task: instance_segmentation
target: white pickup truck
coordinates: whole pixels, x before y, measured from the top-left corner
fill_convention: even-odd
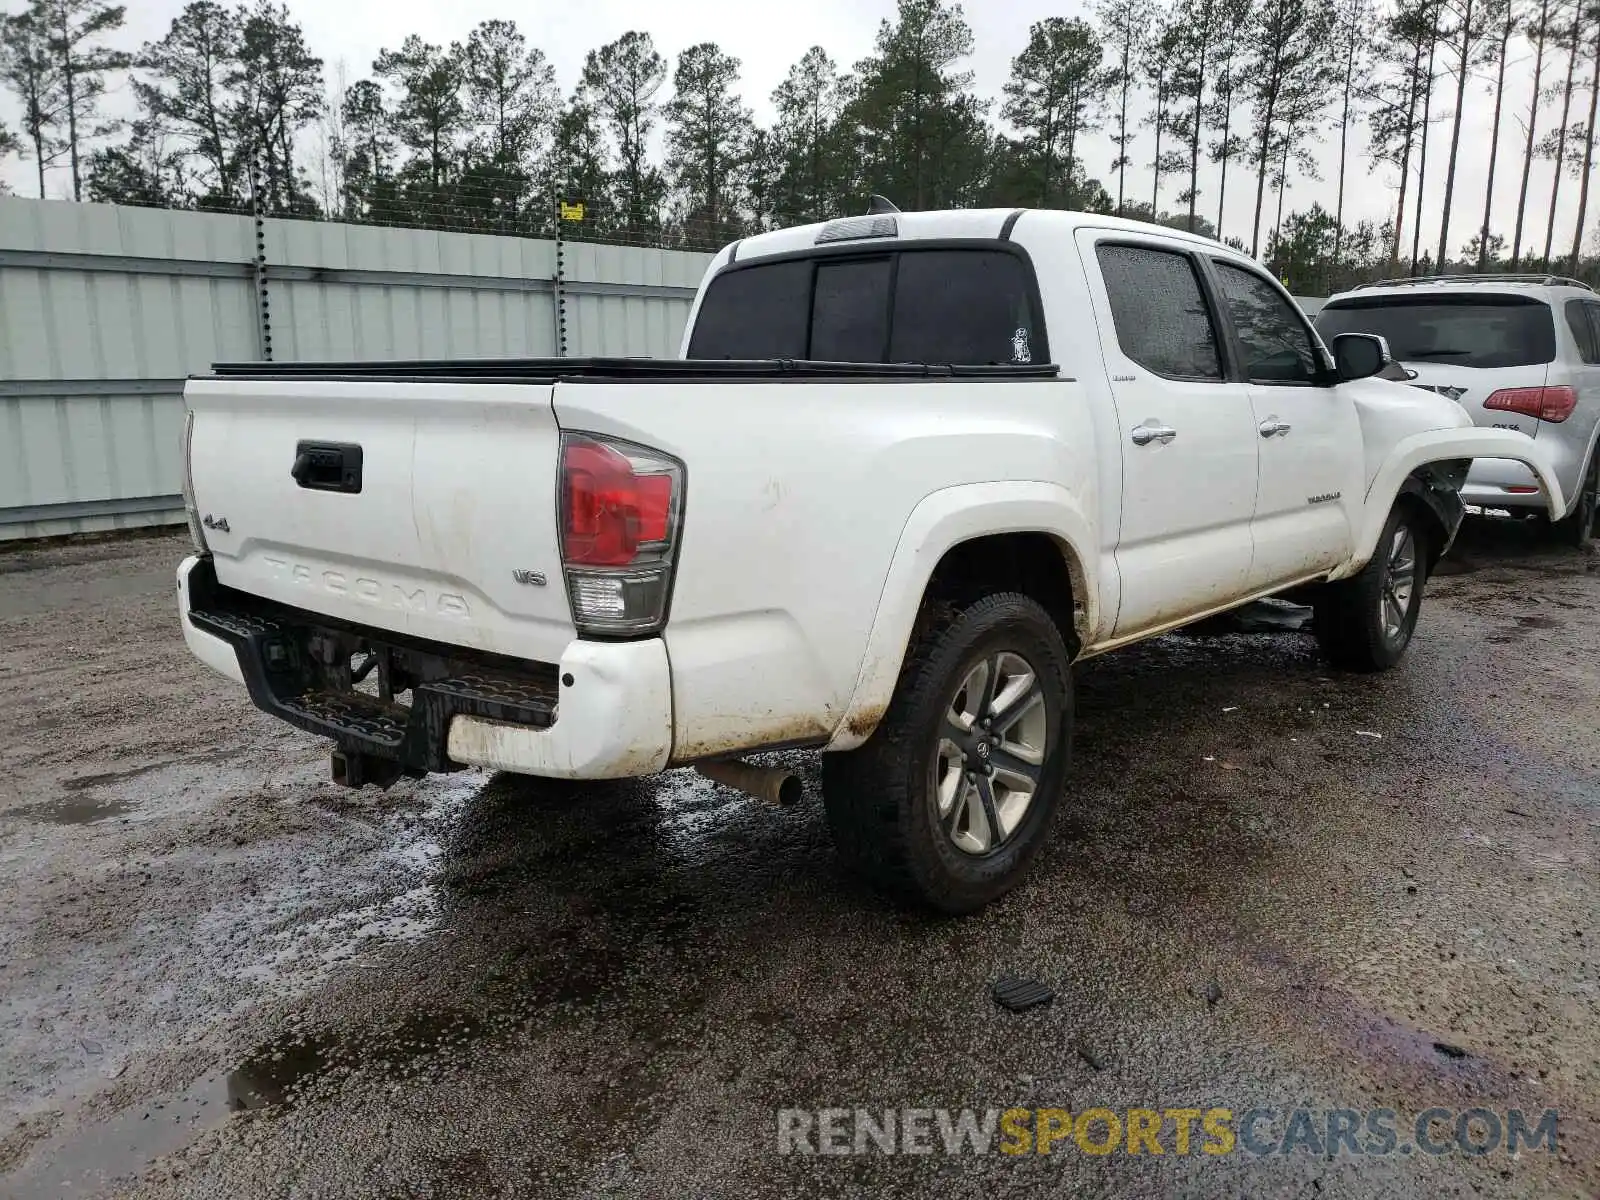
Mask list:
[[[177,572],[184,635],[193,652],[275,716],[335,740],[334,777],[353,785],[473,765],[565,780],[641,776],[688,764],[756,794],[791,801],[797,781],[737,757],[773,747],[823,749],[824,807],[843,857],[877,882],[949,913],[976,909],[1021,878],[1067,788],[1073,663],[1276,592],[1309,596],[1321,645],[1336,665],[1365,671],[1393,666],[1410,640],[1428,571],[1461,521],[1460,487],[1473,457],[1522,460],[1538,474],[1556,516],[1566,501],[1530,437],[1473,423],[1449,398],[1375,377],[1388,363],[1383,340],[1359,333],[1336,338],[1330,354],[1286,292],[1253,262],[1212,241],[1142,224],[1062,211],[900,213],[875,205],[870,215],[753,236],[717,254],[695,299],[681,360],[571,360],[221,365],[186,386],[185,489],[196,553]]]

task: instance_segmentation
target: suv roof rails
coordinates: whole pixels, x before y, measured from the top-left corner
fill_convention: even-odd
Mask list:
[[[1415,276],[1369,281],[1357,285],[1355,290],[1377,287],[1415,285],[1434,283],[1467,283],[1476,282],[1499,283],[1526,283],[1547,286],[1561,286],[1581,288],[1592,292],[1594,288],[1584,281],[1569,277],[1543,273],[1484,273]]]

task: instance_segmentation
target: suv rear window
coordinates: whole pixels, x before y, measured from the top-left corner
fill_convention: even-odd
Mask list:
[[[829,255],[736,267],[719,274],[708,287],[691,334],[688,356],[699,359],[805,358],[838,362],[986,365],[1050,361],[1031,271],[1023,257],[1003,249],[912,248],[884,254]]]
[[[1325,305],[1316,317],[1316,328],[1327,343],[1340,334],[1354,332],[1377,334],[1387,338],[1394,357],[1402,361],[1435,362],[1474,368],[1514,367],[1549,363],[1555,359],[1556,347],[1553,316],[1549,305],[1533,297],[1488,294],[1357,296]]]

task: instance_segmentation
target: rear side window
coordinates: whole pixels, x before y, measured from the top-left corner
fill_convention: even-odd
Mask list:
[[[815,292],[812,307],[810,352],[802,357],[823,361],[861,363],[882,362],[888,338],[890,261],[888,257],[869,260],[819,261],[816,266]]]
[[[1032,298],[1032,284],[1022,259],[1001,251],[929,250],[902,254],[895,292],[895,303],[889,361],[978,365],[1047,361]]]
[[[1191,259],[1184,254],[1138,246],[1100,244],[1096,252],[1109,297],[1118,344],[1129,358],[1159,375],[1183,379],[1222,380],[1216,332]]]
[[[690,358],[728,358],[739,359],[806,358],[811,304],[811,262],[790,261],[725,272],[712,281],[698,311],[688,353]]]
[[[1600,363],[1600,325],[1596,321],[1596,316],[1600,311],[1600,305],[1578,299],[1568,300],[1565,306],[1566,319],[1579,349],[1581,360],[1586,363]]]
[[[1359,332],[1385,336],[1396,360],[1443,363],[1474,368],[1494,368],[1545,364],[1554,360],[1556,350],[1553,313],[1549,305],[1528,295],[1465,294],[1395,295],[1351,298],[1324,306],[1315,323],[1326,343],[1342,333]]]

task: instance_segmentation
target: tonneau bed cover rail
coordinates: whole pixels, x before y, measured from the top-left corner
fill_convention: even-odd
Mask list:
[[[355,380],[530,382],[634,381],[638,382],[743,379],[916,379],[935,378],[1056,379],[1060,368],[1054,363],[965,365],[909,363],[860,363],[781,359],[763,360],[684,360],[594,357],[590,358],[541,358],[294,362],[238,362],[213,364],[212,378]]]

